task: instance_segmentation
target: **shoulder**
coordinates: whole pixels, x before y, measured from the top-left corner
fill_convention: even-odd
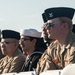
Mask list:
[[[0,63],[1,63],[7,59],[6,55],[5,58],[4,56],[1,60],[0,58]]]
[[[24,56],[22,52],[19,52],[12,57],[13,61],[24,61],[26,59],[25,54]]]
[[[56,40],[54,41],[53,41],[47,49],[47,53],[49,53],[51,51],[56,49],[59,45],[58,41]]]
[[[25,56],[19,49],[14,53],[13,58],[25,58]]]
[[[50,44],[48,48],[50,48],[54,47],[58,45],[58,41],[56,40],[54,41]]]

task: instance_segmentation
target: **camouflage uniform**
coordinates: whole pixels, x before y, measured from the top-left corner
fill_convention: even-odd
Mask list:
[[[70,32],[67,38],[66,43],[67,44],[65,44],[61,47],[58,42],[57,40],[51,43],[47,50],[46,50],[39,61],[37,65],[37,69],[36,70],[37,74],[41,73],[42,71],[51,70],[62,69],[69,64],[74,63],[75,63],[75,35],[71,32]]]
[[[0,60],[0,74],[5,73],[18,72],[20,72],[21,69],[23,64],[25,61],[25,57],[21,52],[20,50],[16,50],[13,56],[9,58],[7,57],[9,56],[6,56]]]

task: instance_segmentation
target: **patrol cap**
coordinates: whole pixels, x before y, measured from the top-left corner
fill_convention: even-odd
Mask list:
[[[2,38],[6,39],[7,38],[13,38],[19,40],[20,38],[20,33],[16,31],[12,30],[3,30],[2,33]]]
[[[71,19],[71,21],[74,15],[75,9],[67,7],[55,7],[53,8],[49,8],[45,10],[45,13],[48,19],[48,20],[59,17],[66,17]]]
[[[41,38],[41,32],[39,32],[35,29],[21,29],[20,31],[20,35],[28,36],[32,37]]]
[[[44,12],[42,15],[42,16],[44,23],[47,22],[47,18]]]

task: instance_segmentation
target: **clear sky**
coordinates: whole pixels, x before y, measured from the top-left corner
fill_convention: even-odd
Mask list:
[[[43,24],[42,16],[41,15],[44,11],[46,9],[52,7],[56,7],[60,6],[67,7],[71,7],[75,8],[75,0],[0,0],[0,28],[1,30],[6,29],[10,29],[18,31],[23,28],[23,29],[26,28],[24,29],[29,28],[34,28],[38,30],[38,31],[42,31],[41,27]],[[75,24],[74,20],[75,22],[75,19],[73,19],[73,24],[74,22]]]

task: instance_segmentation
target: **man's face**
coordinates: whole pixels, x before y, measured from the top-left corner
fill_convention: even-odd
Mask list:
[[[48,21],[47,29],[48,37],[51,39],[56,39],[60,36],[62,28],[61,23],[59,18],[56,18]]]
[[[33,45],[32,41],[30,41],[30,37],[24,36],[22,35],[20,38],[20,45],[22,49],[23,53],[24,54],[29,52]]]
[[[2,54],[5,55],[10,55],[11,56],[14,52],[16,48],[15,45],[16,47],[15,43],[17,42],[13,39],[8,38],[6,39],[1,39],[1,44],[0,42]]]
[[[46,24],[45,22],[42,27],[43,38],[46,40],[50,39],[48,37]]]

